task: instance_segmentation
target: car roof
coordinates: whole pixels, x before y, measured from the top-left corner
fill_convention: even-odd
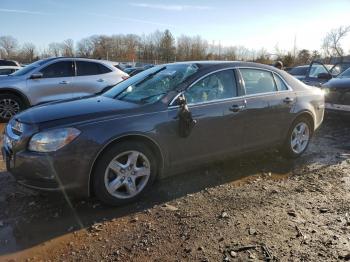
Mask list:
[[[253,62],[235,61],[220,61],[210,60],[208,61],[193,61],[179,62],[166,64],[166,65],[177,64],[195,64],[204,68],[204,67],[211,68],[216,67],[220,68],[231,67],[252,67],[256,68],[265,69],[277,72],[280,70],[272,66]]]
[[[44,59],[41,60],[46,61],[61,60],[72,59],[82,61],[87,61],[96,62],[112,64],[112,65],[119,64],[119,62],[115,62],[106,60],[99,59],[95,59],[80,57],[68,57],[63,56],[59,57],[51,57]]]

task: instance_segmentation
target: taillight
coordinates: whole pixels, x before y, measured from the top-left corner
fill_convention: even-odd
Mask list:
[[[126,75],[122,76],[122,79],[125,80],[131,77],[129,76],[124,76]]]

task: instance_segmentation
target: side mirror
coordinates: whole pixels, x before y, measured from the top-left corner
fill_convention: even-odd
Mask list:
[[[39,79],[43,77],[43,74],[39,72],[37,73],[35,73],[30,76],[30,79]]]
[[[179,120],[178,128],[178,132],[179,136],[184,138],[189,136],[192,130],[196,123],[196,122],[197,121],[192,118],[192,114],[189,109],[187,105],[186,99],[184,95],[180,95],[177,99],[177,105],[179,105],[179,110],[177,116]]]
[[[179,96],[176,101],[176,104],[180,106],[181,107],[183,107],[187,105],[187,102],[185,97],[183,94]]]
[[[318,80],[319,79],[326,80],[330,80],[332,77],[332,75],[328,73],[321,73],[317,75]]]

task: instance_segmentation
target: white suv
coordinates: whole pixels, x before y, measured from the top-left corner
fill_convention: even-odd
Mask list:
[[[76,98],[95,94],[103,91],[129,77],[128,75],[116,67],[114,62],[80,58],[72,58],[61,57],[57,58],[50,58],[37,61],[23,68],[8,76],[0,78],[0,121],[7,121],[17,113],[28,107],[52,101]]]

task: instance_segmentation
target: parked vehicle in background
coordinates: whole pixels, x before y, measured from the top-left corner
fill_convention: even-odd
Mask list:
[[[130,75],[131,73],[137,69],[138,68],[132,67],[127,67],[129,68],[125,68],[123,71],[128,74]]]
[[[309,65],[305,65],[301,66],[297,66],[289,69],[288,73],[292,75],[299,80],[303,80],[306,76],[309,68]]]
[[[16,61],[12,60],[8,60],[0,59],[0,66],[13,66],[20,67],[20,64]]]
[[[22,68],[23,67],[15,66],[0,66],[0,76],[5,76],[9,75]]]
[[[115,67],[112,62],[98,60],[79,58],[59,57],[61,58],[50,58],[37,61],[23,68],[8,76],[0,77],[0,121],[6,121],[22,110],[31,106],[52,101],[86,96],[99,93],[129,77],[128,75]]]
[[[326,102],[325,107],[327,112],[341,114],[350,116],[350,68],[349,68],[340,74],[336,77],[325,83],[322,87],[325,92],[325,100]]]
[[[306,81],[306,82],[311,78],[317,77],[318,74],[328,72],[327,68],[330,69],[334,66],[332,65],[325,65],[313,63],[309,65],[308,65],[299,66],[289,69],[288,73],[289,73],[298,79],[304,82]]]
[[[150,68],[154,67],[154,65],[148,64],[142,67],[132,67],[124,69],[124,72],[128,73],[131,76],[133,76],[141,72]]]
[[[130,77],[135,75],[139,73],[144,71],[146,69],[142,68],[136,68],[136,69],[132,71],[129,75],[130,75]]]
[[[64,190],[69,194],[84,196],[95,195],[103,202],[112,205],[117,205],[130,202],[140,198],[143,193],[150,188],[157,177],[185,169],[194,164],[200,164],[234,155],[267,148],[278,148],[286,157],[299,157],[307,148],[313,133],[322,124],[324,111],[324,94],[320,89],[307,86],[285,72],[269,66],[245,62],[214,62],[192,62],[176,63],[158,66],[147,70],[118,84],[108,91],[98,96],[59,102],[35,107],[16,115],[6,127],[2,150],[8,171],[14,175],[20,183],[33,188],[48,190]]]
[[[317,61],[313,61],[310,65],[298,66],[293,68],[288,72],[293,76],[302,81],[308,85],[315,86],[319,87],[331,79],[337,76],[345,70],[350,67],[350,63],[345,62],[338,63],[334,65],[326,65],[322,63]]]
[[[118,62],[111,61],[105,60],[99,60],[103,62],[109,63],[118,69],[122,71],[124,71],[123,64],[122,64]]]

